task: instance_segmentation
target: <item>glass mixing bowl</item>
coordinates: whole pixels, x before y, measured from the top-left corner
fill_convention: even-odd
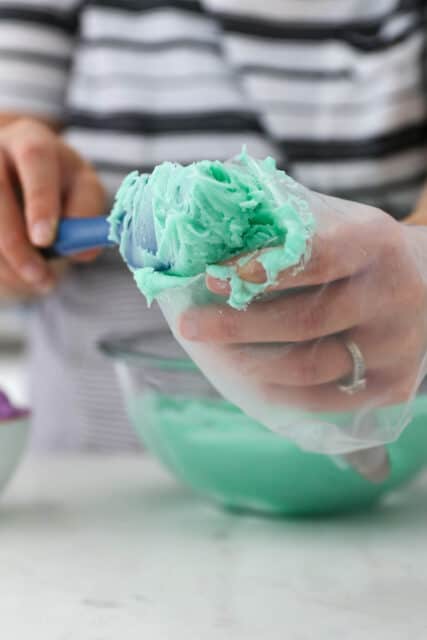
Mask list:
[[[386,493],[408,481],[427,464],[427,395],[420,395],[415,402],[413,419],[398,441],[388,446],[391,463],[391,476],[382,484],[372,484],[351,468],[328,456],[303,452],[289,441],[263,427],[220,396],[166,330],[138,335],[105,339],[100,344],[101,351],[113,359],[130,419],[143,443],[178,478],[197,491],[229,508],[295,515],[321,514],[355,509],[371,505]]]

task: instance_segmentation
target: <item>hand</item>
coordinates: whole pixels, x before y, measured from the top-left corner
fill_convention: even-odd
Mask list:
[[[311,258],[304,269],[295,275],[290,270],[281,274],[271,291],[284,292],[271,300],[253,302],[246,311],[237,311],[227,306],[190,309],[180,319],[180,333],[188,340],[211,343],[211,348],[220,349],[238,375],[249,376],[256,380],[271,401],[285,403],[314,411],[349,410],[362,406],[382,406],[406,401],[415,390],[427,351],[427,230],[400,224],[381,211],[367,206],[344,203],[336,199],[326,198],[333,205],[328,212],[318,217]],[[336,385],[352,372],[353,363],[343,339],[350,339],[357,344],[365,359],[367,370],[367,388],[352,396],[344,393]],[[264,282],[265,276],[262,266],[254,259],[239,270],[240,277],[251,282]],[[227,294],[227,283],[207,277],[207,286],[214,293]]]
[[[52,285],[47,284],[45,289],[43,285],[39,288],[34,285],[28,284],[18,277],[12,270],[4,259],[0,256],[0,301],[12,304],[22,302],[30,302],[37,299],[42,293],[49,293],[53,286],[61,279],[68,269],[68,261],[63,259],[52,261],[49,266],[53,274]]]
[[[405,223],[408,224],[422,226],[427,226],[427,185],[424,185],[415,207],[409,216],[405,219]]]
[[[93,169],[57,135],[48,127],[36,121],[21,119],[0,128],[0,296],[25,296],[49,292],[57,281],[58,268],[44,260],[35,247],[46,247],[53,242],[58,221],[61,217],[89,217],[102,214],[105,204],[104,191]],[[77,259],[86,261],[95,258],[98,252],[91,251],[80,255]]]

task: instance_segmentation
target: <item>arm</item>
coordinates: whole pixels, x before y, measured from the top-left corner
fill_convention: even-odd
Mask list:
[[[36,3],[30,3],[22,11],[22,2],[0,0],[0,182],[2,196],[0,200],[0,298],[20,298],[48,292],[57,282],[57,268],[43,260],[34,246],[45,247],[53,240],[58,219],[63,216],[92,216],[102,212],[104,205],[103,190],[93,170],[86,161],[64,143],[60,135],[64,112],[64,98],[68,83],[68,69],[72,58],[79,0],[55,3],[50,0],[40,0]],[[93,252],[84,258],[94,258]],[[1,56],[4,48],[8,56]]]
[[[30,283],[26,283],[13,272],[8,266],[6,261],[0,255],[0,302],[26,300],[33,298],[36,292]],[[24,117],[24,114],[16,113],[0,113],[0,130],[15,123]],[[59,130],[60,125],[54,121],[47,118],[40,117],[39,120],[53,131]],[[54,273],[52,271],[52,276],[59,275],[60,269],[58,266]],[[46,284],[49,290],[51,281],[49,279]]]
[[[56,284],[58,271],[42,258],[36,247],[46,247],[53,241],[58,221],[60,217],[89,217],[101,214],[104,207],[104,191],[92,167],[62,140],[55,130],[55,126],[49,126],[36,119],[7,115],[0,124],[0,182],[2,193],[0,201],[0,297],[7,298],[16,297],[20,298],[49,292]],[[97,252],[88,252],[79,259],[93,259]]]

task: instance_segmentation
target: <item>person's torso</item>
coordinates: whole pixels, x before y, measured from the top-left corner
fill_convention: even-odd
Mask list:
[[[81,153],[95,164],[112,196],[124,175],[135,168],[149,170],[164,159],[186,163],[203,158],[225,159],[238,153],[244,143],[254,156],[273,155],[292,175],[313,189],[377,205],[399,218],[410,212],[426,176],[427,156],[426,104],[423,78],[425,37],[424,2],[403,0],[207,0],[89,0],[82,5],[67,100],[68,118],[66,137]],[[120,400],[112,366],[97,353],[96,342],[104,333],[141,331],[162,321],[157,311],[148,311],[128,272],[115,257],[106,255],[94,265],[76,267],[56,294],[42,303],[33,318],[34,352],[32,360],[34,396],[37,400],[35,444],[42,447],[115,449],[135,445]]]
[[[68,139],[97,165],[112,193],[125,173],[136,167],[149,170],[163,160],[186,162],[203,158],[225,159],[237,153],[244,143],[255,157],[271,154],[297,179],[313,189],[378,205],[399,218],[409,213],[426,175],[427,116],[424,80],[424,52],[426,40],[425,3],[417,0],[270,0],[170,0],[88,0],[80,15],[78,41],[68,95]]]

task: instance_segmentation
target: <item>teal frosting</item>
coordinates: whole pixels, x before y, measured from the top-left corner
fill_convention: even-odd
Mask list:
[[[302,451],[290,441],[267,429],[224,400],[176,395],[172,396],[148,391],[143,395],[129,398],[128,409],[136,430],[144,442],[176,476],[202,494],[213,499],[230,508],[251,509],[272,513],[299,515],[321,514],[352,510],[369,506],[386,494],[413,478],[427,463],[427,396],[419,396],[414,402],[414,418],[398,440],[387,446],[391,463],[391,475],[384,483],[372,484],[348,466],[338,465],[331,457]],[[387,411],[400,410],[397,406]]]
[[[309,255],[309,241],[314,231],[314,220],[300,186],[282,171],[277,169],[274,160],[270,157],[260,161],[251,158],[245,150],[231,162],[203,161],[184,166],[167,162],[156,167],[151,175],[132,173],[125,179],[118,192],[113,210],[110,216],[110,239],[120,244],[121,254],[133,272],[137,284],[149,303],[167,289],[186,286],[197,276],[205,273],[230,282],[231,290],[228,303],[238,309],[244,308],[251,300],[275,282],[279,271],[298,265]],[[249,283],[240,279],[236,267],[217,264],[243,253],[249,254],[263,248],[271,248],[256,257],[266,271],[266,281],[262,284]],[[240,260],[240,265],[249,259],[247,255]]]

